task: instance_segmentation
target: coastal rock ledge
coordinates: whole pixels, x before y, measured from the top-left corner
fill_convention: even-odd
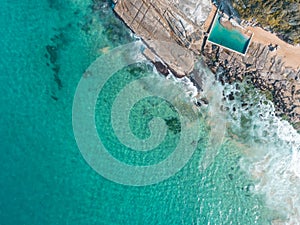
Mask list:
[[[297,54],[294,56],[289,56],[291,60],[284,55],[285,51],[290,51],[295,52],[294,46],[287,46],[286,42],[278,46],[282,48],[277,51],[271,44],[277,44],[277,42],[267,44],[267,41],[260,41],[259,38],[253,39],[245,56],[218,46],[206,41],[209,30],[216,12],[216,7],[211,4],[209,0],[200,2],[193,0],[184,0],[180,1],[172,0],[114,0],[115,5],[114,10],[116,13],[135,34],[142,38],[148,48],[144,51],[144,55],[153,62],[157,68],[162,74],[166,75],[171,71],[175,76],[179,77],[188,76],[193,70],[196,57],[201,55],[206,63],[213,72],[221,74],[220,78],[221,82],[226,82],[230,83],[247,79],[251,80],[253,85],[267,94],[270,100],[274,102],[277,115],[288,120],[299,132],[300,128],[300,59]],[[202,86],[198,81],[196,87]],[[300,50],[297,46],[296,52]],[[191,80],[195,83],[195,78]],[[255,31],[253,36],[256,37]]]

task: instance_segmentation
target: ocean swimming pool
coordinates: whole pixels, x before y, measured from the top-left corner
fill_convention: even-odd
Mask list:
[[[234,25],[232,28],[228,28],[222,25],[220,21],[222,17],[222,16],[218,11],[216,15],[210,32],[208,37],[208,41],[226,48],[241,54],[246,54],[249,45],[251,40],[251,36],[245,35],[241,33],[239,29],[234,27]]]

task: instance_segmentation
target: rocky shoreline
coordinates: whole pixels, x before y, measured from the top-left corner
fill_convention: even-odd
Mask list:
[[[291,68],[284,66],[280,58],[275,55],[271,56],[271,51],[268,46],[265,46],[257,43],[253,43],[250,45],[248,54],[244,56],[223,49],[219,47],[213,47],[211,43],[207,43],[203,52],[205,61],[211,70],[215,72],[219,72],[224,76],[220,76],[220,81],[231,83],[237,81],[242,81],[247,78],[251,80],[253,85],[267,94],[269,99],[273,101],[275,106],[276,115],[288,120],[298,130],[300,130],[300,70],[297,71]]]
[[[231,83],[237,81],[242,81],[247,78],[251,80],[254,86],[267,93],[270,100],[274,102],[277,115],[287,120],[300,132],[300,61],[298,68],[286,67],[281,57],[277,55],[272,46],[268,46],[257,42],[252,42],[249,47],[247,54],[244,56],[206,42],[208,29],[207,22],[212,6],[202,5],[196,1],[190,0],[177,1],[173,0],[114,0],[115,5],[114,10],[117,14],[133,32],[142,38],[148,48],[144,52],[145,56],[150,59],[162,74],[167,75],[169,71],[178,77],[188,76],[193,70],[196,57],[201,55],[208,66],[214,73],[220,73],[220,81]],[[186,9],[192,3],[196,4],[197,13]],[[196,84],[197,88],[201,86],[201,81],[196,81],[192,79]]]

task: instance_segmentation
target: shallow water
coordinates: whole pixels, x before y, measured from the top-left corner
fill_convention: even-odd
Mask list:
[[[272,106],[260,107],[252,112],[244,110],[241,103],[245,98],[249,103],[258,93],[243,94],[243,100],[236,96],[235,101],[217,102],[199,110],[199,137],[196,150],[186,165],[177,173],[168,179],[153,185],[139,187],[122,185],[103,178],[88,165],[80,153],[74,137],[72,123],[72,104],[77,85],[82,75],[88,67],[97,57],[105,54],[115,47],[133,41],[127,29],[112,13],[109,5],[104,2],[92,7],[92,1],[33,1],[2,2],[0,26],[1,38],[0,76],[1,80],[0,93],[1,106],[0,111],[1,148],[2,153],[0,165],[1,170],[0,213],[1,224],[180,224],[269,224],[274,218],[289,221],[300,221],[296,213],[299,207],[298,182],[299,138],[286,123],[277,120],[272,114]],[[158,117],[165,119],[168,129],[165,141],[156,149],[147,153],[134,151],[124,147],[115,137],[110,122],[111,104],[119,91],[132,81],[140,77],[157,77],[163,85],[165,80],[155,73],[151,65],[142,63],[126,67],[115,74],[105,85],[98,97],[95,119],[99,136],[103,138],[109,147],[120,146],[111,149],[110,153],[115,157],[129,164],[139,165],[154,164],[168,156],[176,145],[181,131],[176,110],[167,102],[155,97],[143,99],[135,104],[129,115],[130,129],[139,138],[149,137],[150,131],[147,126],[151,118]],[[219,117],[218,121],[226,121],[225,137],[221,140],[211,138],[219,129],[214,116]],[[199,69],[212,81],[207,83],[215,85],[212,74],[199,65]],[[181,105],[188,108],[193,105],[185,99],[178,99]],[[193,89],[188,82],[186,85],[176,83],[185,87],[187,93],[193,95]],[[220,111],[218,103],[228,107],[229,111]],[[208,98],[215,96],[214,92],[210,93],[209,85],[206,94]],[[209,163],[203,169],[203,159],[210,158]],[[234,86],[227,86],[225,92],[234,91]],[[153,88],[157,85],[149,83],[148,88]],[[220,94],[224,87],[220,87],[216,91]],[[279,196],[280,201],[272,202]],[[213,155],[207,149],[213,149]],[[284,168],[279,171],[272,168]]]

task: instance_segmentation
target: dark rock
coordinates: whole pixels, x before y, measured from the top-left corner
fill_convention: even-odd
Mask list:
[[[231,92],[228,97],[230,101],[231,101],[235,99],[234,96],[233,92]]]
[[[154,65],[159,72],[164,75],[167,76],[169,73],[168,69],[165,65],[158,61],[154,62]]]
[[[209,103],[207,98],[201,98],[200,101],[206,105],[210,104]]]

